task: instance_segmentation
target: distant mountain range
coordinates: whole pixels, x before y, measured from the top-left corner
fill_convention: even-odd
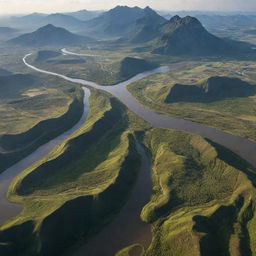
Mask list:
[[[47,15],[38,13],[34,13],[32,14],[20,17],[13,17],[10,21],[11,24],[16,27],[36,28],[44,26],[48,24],[51,24],[55,26],[62,27],[67,28],[65,29],[79,30],[80,27],[83,26],[84,22],[72,16],[64,14],[58,13]]]
[[[148,7],[144,9],[137,7],[132,8],[125,6],[118,6],[104,13],[96,18],[89,21],[85,22],[85,31],[89,33],[97,33],[98,36],[104,36],[109,37],[113,36],[120,37],[133,33],[137,32],[141,29],[146,25],[151,25],[156,26],[154,25],[162,23],[166,20],[154,11]]]
[[[50,24],[40,28],[34,32],[22,35],[8,41],[9,43],[14,44],[26,46],[63,46],[72,45],[83,44],[91,42],[94,42],[94,40],[88,37],[78,35],[74,34],[63,28],[56,27]]]
[[[168,21],[152,9],[148,7],[144,9],[137,7],[118,6],[110,10],[101,14],[84,10],[77,12],[62,14],[57,13],[48,15],[37,13],[21,17],[16,17],[15,20],[21,24],[39,25],[47,22],[53,25],[45,25],[36,31],[31,33],[26,34],[9,41],[9,42],[22,45],[40,46],[51,45],[64,45],[62,46],[94,42],[91,38],[82,35],[81,34],[96,37],[100,39],[114,39],[119,38],[116,43],[125,43],[144,44],[152,53],[170,55],[187,55],[202,56],[230,54],[251,48],[252,46],[247,45],[230,40],[219,38],[208,32],[197,18],[189,16],[182,18],[176,15]],[[69,27],[72,31],[76,31],[79,35],[73,34],[67,30]],[[98,16],[85,22],[80,19],[86,19],[98,15]]]
[[[76,12],[72,12],[64,13],[64,14],[68,15],[80,20],[85,21],[98,17],[99,15],[103,13],[103,11],[91,11],[85,10],[81,10]]]
[[[188,16],[192,16],[197,18],[205,25],[211,24],[228,25],[253,25],[252,22],[255,22],[256,14],[256,12],[226,12],[194,11],[175,11],[177,12],[169,11],[161,11],[158,13],[167,19],[169,19],[174,16],[178,15],[182,17]],[[222,23],[225,22],[227,23]]]
[[[162,33],[159,38],[155,39],[153,53],[159,54],[176,55],[207,55],[226,54],[232,52],[233,47],[225,41],[209,33],[196,18],[188,16],[184,18],[178,16],[174,16],[171,20],[160,26],[158,30]]]

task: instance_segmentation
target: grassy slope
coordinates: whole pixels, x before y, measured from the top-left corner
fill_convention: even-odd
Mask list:
[[[237,255],[240,250],[244,252],[255,250],[254,223],[255,223],[254,208],[256,192],[252,184],[255,180],[254,170],[240,159],[218,146],[206,141],[198,136],[170,130],[154,129],[147,131],[140,139],[147,148],[152,158],[153,195],[149,204],[144,207],[141,218],[153,224],[154,240],[146,255],[211,255]],[[54,231],[54,236],[51,240],[54,244],[54,248],[58,248],[63,239],[75,239],[65,236],[66,226],[60,234],[57,227],[50,223],[62,223],[63,214],[73,213],[71,205],[75,204],[75,200],[83,200],[90,210],[88,217],[97,228],[94,232],[107,222],[96,222],[91,213],[93,198],[89,195],[102,195],[105,199],[104,194],[110,184],[114,185],[121,166],[129,151],[129,134],[136,130],[142,130],[146,128],[145,123],[137,118],[118,103],[118,108],[114,107],[113,103],[106,95],[99,92],[93,91],[90,101],[92,105],[88,122],[65,142],[55,149],[52,153],[18,176],[10,187],[9,196],[12,201],[24,204],[24,211],[18,216],[4,225],[1,230],[7,230],[0,233],[0,242],[6,241],[5,233],[12,227],[21,230],[28,229],[27,241],[23,241],[27,248],[32,250],[33,246],[40,248],[38,240],[33,234],[30,221],[34,220],[36,233],[39,232],[43,250],[50,256],[48,233]],[[32,174],[38,172],[46,161],[55,160],[69,152],[69,148],[76,148],[76,138],[83,141],[83,136],[95,130],[97,122],[104,120],[104,115],[114,109],[118,109],[114,118],[120,118],[120,110],[123,114],[118,127],[122,128],[118,134],[115,126],[109,129],[107,134],[102,137],[99,132],[99,140],[100,146],[80,147],[82,153],[78,159],[56,169],[51,169],[54,178],[44,178],[44,184],[38,183],[34,188],[22,182]],[[120,251],[118,255],[126,255],[137,248],[133,246]],[[64,173],[58,176],[58,170]],[[17,245],[20,251],[23,245]],[[84,237],[91,236],[87,232]],[[19,225],[26,226],[19,229]],[[103,208],[103,214],[107,209]],[[251,254],[241,254],[242,256]]]
[[[194,103],[186,102],[167,104],[165,100],[171,88],[175,83],[188,84],[192,84],[199,83],[211,76],[216,76],[216,75],[236,77],[249,82],[255,84],[256,78],[254,72],[255,66],[255,62],[231,62],[224,63],[216,62],[198,64],[188,68],[182,69],[164,74],[157,74],[144,79],[129,86],[130,92],[141,102],[155,111],[167,114],[175,117],[182,118],[205,124],[228,132],[248,138],[252,140],[256,140],[256,134],[255,130],[256,120],[256,96],[240,98],[233,98],[207,103]]]
[[[24,209],[18,216],[1,227],[2,230],[8,230],[12,227],[23,225],[31,220],[35,221],[36,229],[38,232],[41,230],[40,225],[45,219],[58,212],[61,206],[64,206],[66,202],[70,202],[74,199],[82,196],[99,195],[103,192],[102,197],[105,198],[104,193],[111,184],[115,185],[115,181],[119,178],[119,173],[122,168],[129,168],[132,174],[137,167],[137,160],[133,159],[133,164],[126,166],[125,162],[128,156],[134,152],[132,145],[133,138],[130,135],[133,131],[147,126],[147,125],[125,109],[120,103],[100,92],[93,91],[90,100],[91,108],[89,118],[85,125],[68,139],[60,145],[55,148],[49,155],[16,177],[11,186],[9,192],[9,198],[14,202],[24,204]],[[44,182],[40,183],[38,176],[32,176],[36,173],[43,169],[44,178]],[[113,214],[118,206],[124,198],[117,198],[118,201],[113,200],[114,206]],[[44,169],[44,166],[52,161],[60,162],[56,167],[54,165]],[[126,190],[119,192],[121,196],[130,189],[130,185],[126,185],[122,188]],[[32,181],[35,186],[30,187],[30,183],[23,182],[29,177],[32,177]],[[68,159],[72,158],[73,161],[64,162],[60,161],[63,157]],[[72,150],[77,153],[78,157],[72,156]],[[91,137],[96,140],[96,144],[90,142]],[[95,226],[100,226],[105,223],[96,223]],[[100,131],[96,126],[100,123]],[[101,217],[103,222],[108,221]],[[107,114],[112,112],[112,117]],[[108,220],[111,216],[106,215]]]
[[[7,97],[0,99],[0,108],[1,114],[4,118],[0,121],[0,134],[16,134],[21,133],[31,128],[41,121],[49,119],[58,117],[64,114],[67,110],[75,95],[70,89],[74,87],[72,84],[61,80],[56,78],[47,78],[38,88],[36,85],[33,87],[23,88],[18,94],[14,92]],[[40,94],[32,97],[30,93],[33,88]],[[40,80],[40,84],[41,82],[44,80]]]
[[[60,64],[45,62],[39,62],[35,61],[35,65],[45,69],[54,71],[58,73],[65,74],[71,77],[75,77],[92,81],[96,82],[100,84],[107,85],[115,84],[121,81],[128,79],[132,74],[125,77],[120,77],[120,72],[121,62],[124,58],[128,57],[141,58],[158,64],[163,65],[177,61],[179,59],[168,56],[152,55],[148,51],[139,53],[133,50],[134,45],[132,46],[104,45],[98,44],[100,45],[94,45],[90,50],[86,47],[69,47],[68,50],[72,52],[91,55],[97,55],[95,56],[71,56],[73,55],[60,56],[60,57],[51,59],[51,61],[59,61],[72,59],[79,60],[85,60],[85,63],[81,63],[69,65]],[[35,59],[35,55],[30,57],[32,63]]]
[[[142,219],[152,223],[153,227],[154,237],[152,244],[146,254],[147,256],[174,255],[199,255],[206,256],[217,255],[255,255],[255,238],[253,230],[255,219],[254,209],[256,200],[256,191],[253,184],[256,180],[255,170],[242,160],[221,147],[210,143],[200,137],[169,130],[155,129],[146,133],[143,140],[152,156],[153,194],[150,203],[145,206],[142,212]],[[254,252],[249,254],[248,251]]]
[[[60,134],[73,126],[80,119],[83,110],[82,99],[82,89],[75,89],[70,83],[61,81],[60,79],[52,78],[46,80],[45,86],[41,89],[45,94],[32,97],[24,96],[23,93],[31,93],[30,89],[25,88],[16,95],[16,93],[11,94],[9,98],[5,98],[0,106],[4,118],[0,122],[0,131],[2,131],[2,137],[0,141],[0,145],[2,148],[7,150],[7,152],[0,153],[0,157],[2,164],[0,168],[1,172],[33,151],[39,146]],[[41,90],[37,88],[36,90]]]

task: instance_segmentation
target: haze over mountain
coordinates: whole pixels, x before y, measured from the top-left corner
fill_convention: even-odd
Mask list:
[[[152,9],[148,7],[147,6],[144,10],[144,16],[136,21],[136,23],[135,36],[133,36],[131,41],[134,43],[140,43],[148,41],[154,38],[160,34],[158,29],[160,25],[166,22],[166,19],[161,16],[156,12]]]
[[[75,45],[84,43],[93,42],[94,40],[88,37],[86,37],[74,34],[63,28],[56,27],[50,24],[40,28],[34,32],[22,35],[16,38],[10,40],[7,42],[14,44],[28,46],[60,46]]]
[[[89,33],[95,33],[95,31],[98,35],[105,36],[123,36],[132,33],[137,32],[145,26],[155,25],[163,23],[166,20],[150,8],[148,6],[144,9],[138,7],[118,6],[104,13],[98,17],[87,22],[85,28]]]
[[[48,24],[51,24],[55,26],[63,27],[67,29],[77,30],[83,27],[84,22],[70,15],[68,15],[60,13],[49,14],[49,15],[38,13],[34,13],[32,14],[27,15],[20,17],[14,17],[10,19],[10,24],[11,24],[16,27],[21,28],[36,28],[44,26]]]
[[[155,44],[155,48],[152,53],[174,55],[214,55],[219,54],[228,53],[232,50],[232,46],[223,40],[209,33],[196,18],[188,16],[184,18],[178,16],[174,16],[171,20],[167,22],[160,28],[161,36],[156,40]]]
[[[14,37],[18,35],[19,31],[16,29],[9,27],[0,27],[0,40],[1,40],[5,41]]]
[[[68,12],[63,14],[65,14],[73,17],[80,20],[85,21],[98,17],[103,11],[89,11],[85,9],[83,10],[82,10],[74,12]]]

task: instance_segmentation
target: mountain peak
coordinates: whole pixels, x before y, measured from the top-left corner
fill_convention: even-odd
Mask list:
[[[48,25],[42,27],[33,32],[21,35],[15,38],[8,41],[9,42],[13,44],[23,45],[38,46],[61,46],[76,45],[82,43],[92,42],[93,40],[90,38],[74,34],[65,29],[61,27],[56,27],[52,24],[48,24]]]
[[[174,16],[170,19],[169,23],[174,24],[184,25],[188,25],[192,24],[194,25],[198,25],[202,26],[201,22],[196,18],[195,17],[187,16],[183,18],[179,17],[181,16],[176,15]]]
[[[137,10],[141,10],[142,12],[143,8],[142,10],[141,8],[137,6],[131,7],[124,5],[117,5],[117,6],[110,10],[110,12],[117,11],[126,11]]]
[[[187,16],[182,19],[182,20],[184,24],[194,24],[197,25],[195,24],[200,25],[202,26],[201,22],[196,18],[195,17]]]
[[[181,20],[182,18],[178,15],[173,16],[170,20],[170,22],[177,22]]]
[[[42,30],[40,31],[45,30],[46,31],[47,30],[48,31],[56,29],[58,27],[55,27],[55,26],[51,24],[48,24],[44,26],[38,29],[38,30]]]
[[[143,9],[146,11],[155,11],[153,9],[148,6]]]
[[[189,16],[182,18],[178,16],[174,16],[170,21],[165,23],[162,28],[162,35],[159,39],[158,43],[158,47],[152,52],[154,53],[174,55],[205,55],[226,54],[231,50],[229,45],[223,40],[209,33],[203,26],[198,19],[193,17]]]

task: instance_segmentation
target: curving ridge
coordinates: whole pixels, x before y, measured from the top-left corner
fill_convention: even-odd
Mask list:
[[[148,122],[154,127],[159,128],[173,129],[196,134],[213,141],[229,149],[244,159],[255,167],[256,167],[256,142],[250,141],[244,138],[227,133],[201,124],[186,120],[171,117],[153,112],[140,104],[129,92],[126,88],[130,83],[134,82],[153,74],[166,72],[180,68],[191,64],[191,62],[184,62],[173,64],[169,66],[162,67],[154,69],[154,70],[141,73],[126,81],[112,86],[103,86],[93,82],[80,79],[71,78],[64,75],[40,69],[26,62],[26,58],[32,54],[27,54],[23,59],[24,64],[35,71],[59,77],[71,82],[99,89],[110,93],[117,98],[132,111],[139,116]]]
[[[78,122],[72,128],[41,146],[31,154],[26,157],[0,174],[0,210],[1,208],[0,217],[0,224],[1,224],[10,219],[14,217],[22,210],[22,206],[18,204],[9,202],[7,196],[8,189],[14,177],[18,174],[26,169],[30,166],[37,161],[41,159],[49,153],[55,146],[59,144],[66,139],[73,133],[81,127],[87,119],[89,107],[89,100],[90,92],[88,88],[83,88],[84,92],[84,97],[83,101],[84,105],[84,111],[82,116]]]
[[[222,145],[236,153],[243,158],[256,167],[256,161],[255,157],[256,149],[256,143],[237,136],[232,135],[200,124],[155,113],[144,107],[127,91],[126,86],[131,83],[155,73],[166,72],[190,64],[186,62],[174,64],[167,67],[161,67],[148,72],[141,73],[125,82],[120,83],[114,86],[102,86],[92,82],[80,79],[71,78],[64,75],[40,69],[26,62],[26,58],[32,54],[28,54],[23,59],[24,64],[35,71],[51,75],[57,76],[71,82],[92,87],[101,90],[108,92],[115,96],[133,112],[147,121],[154,127],[159,128],[175,129],[200,135]],[[113,227],[119,230],[121,225],[126,230],[130,230],[122,225],[126,224],[127,227],[131,226],[126,215],[121,212],[115,220],[101,232],[76,251],[66,255],[85,255],[85,252],[92,252],[92,248],[97,248],[94,255],[103,255],[99,250],[104,249],[98,247],[98,241],[105,241],[113,231]],[[142,201],[148,200],[146,195],[144,199],[139,192],[146,189],[150,192],[151,187],[149,174],[147,177],[149,163],[142,149],[138,148],[144,164],[141,167],[139,178],[130,198],[123,210],[127,208],[134,212],[134,204],[138,198],[138,208],[136,205],[136,210],[139,210]],[[140,211],[136,211],[128,218],[134,218],[133,224],[137,224],[130,227],[134,232],[130,238],[137,240],[146,247],[149,245],[151,239],[150,226],[140,221],[139,215]],[[9,184],[14,176],[30,163],[24,158],[16,169],[15,167],[0,175],[0,196],[4,189],[7,191]],[[0,203],[0,207],[5,207],[5,202],[13,208],[10,216],[15,216],[20,211],[21,206],[12,204],[8,202],[3,193]],[[43,152],[38,151],[40,148],[32,154],[30,161],[36,161],[46,154]],[[120,234],[119,238],[113,237],[113,243],[117,246],[124,242],[127,243],[127,236],[123,238]],[[7,208],[5,218],[9,219],[8,210]],[[112,248],[111,244],[108,239],[107,244]],[[145,177],[148,179],[145,185]],[[2,217],[2,212],[0,216],[0,222]],[[15,213],[15,206],[17,208]]]

